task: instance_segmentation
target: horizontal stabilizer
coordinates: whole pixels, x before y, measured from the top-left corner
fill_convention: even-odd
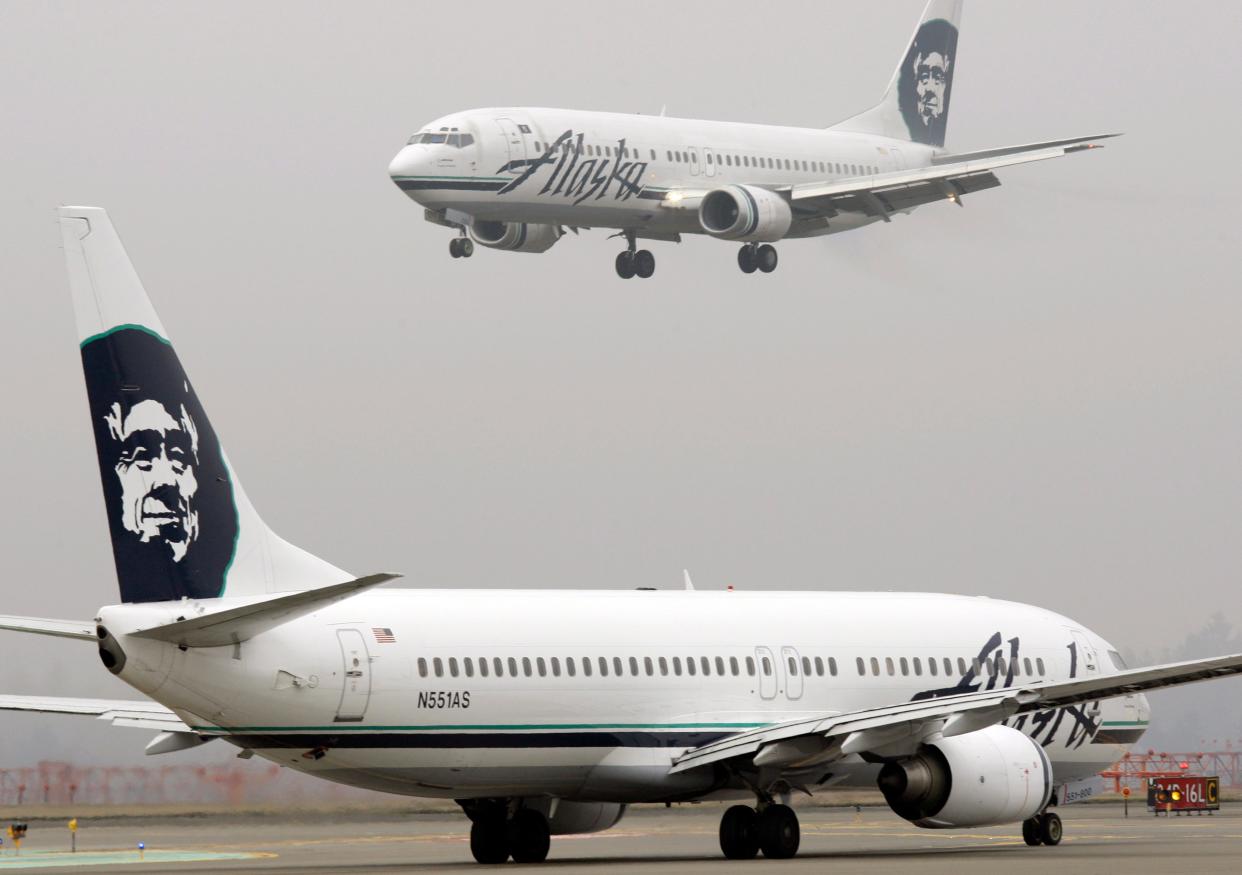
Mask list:
[[[132,633],[136,637],[169,642],[185,647],[205,647],[224,646],[244,641],[262,632],[350,597],[360,592],[400,577],[400,574],[380,573],[341,583],[310,590],[300,591],[235,607]]]
[[[1001,157],[1046,149],[1069,147],[1089,148],[1095,141],[1119,137],[1121,133],[1111,133],[1086,137],[1080,137],[996,148],[962,153],[940,153],[931,160],[933,165],[950,164]],[[1072,148],[1065,151],[1074,151]]]
[[[163,731],[187,733],[192,730],[169,709],[153,701],[117,700],[39,696],[0,695],[0,710],[83,715],[108,720],[114,725]]]
[[[0,615],[0,630],[5,630],[91,641],[97,641],[94,621],[77,621]]]

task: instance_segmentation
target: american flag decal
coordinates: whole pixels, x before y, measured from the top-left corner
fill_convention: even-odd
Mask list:
[[[372,631],[377,643],[395,643],[395,636],[390,628],[373,627]]]

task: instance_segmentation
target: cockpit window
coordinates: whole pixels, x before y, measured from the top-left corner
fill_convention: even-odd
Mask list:
[[[1108,654],[1116,669],[1120,671],[1124,671],[1128,668],[1124,660],[1118,652],[1113,650],[1109,650]]]
[[[460,148],[474,144],[474,137],[468,133],[457,133],[455,129],[452,133],[442,130],[438,132],[425,131],[414,135],[407,141],[407,145],[418,144],[429,144],[445,145],[456,148]]]

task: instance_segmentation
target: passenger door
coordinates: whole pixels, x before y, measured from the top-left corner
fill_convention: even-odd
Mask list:
[[[505,172],[517,174],[523,171],[527,157],[526,140],[517,123],[508,118],[497,118],[496,122],[502,133],[506,145],[508,158],[505,167]]]
[[[356,629],[338,629],[337,634],[343,662],[343,686],[341,698],[335,722],[357,722],[363,720],[368,705],[371,688],[370,658],[363,633]]]
[[[705,177],[714,177],[716,174],[716,164],[718,157],[711,148],[703,148],[704,162],[703,168]]]

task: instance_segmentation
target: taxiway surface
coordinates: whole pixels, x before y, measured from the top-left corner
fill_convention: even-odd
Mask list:
[[[749,871],[883,873],[1004,873],[1093,872],[1162,873],[1172,872],[1221,873],[1242,871],[1242,809],[1219,812],[1214,816],[1154,818],[1137,803],[1123,819],[1121,805],[1105,804],[1062,808],[1066,839],[1058,848],[1026,847],[1014,826],[955,832],[922,830],[906,824],[884,809],[801,808],[802,846],[797,860],[728,863],[719,856],[716,836],[720,807],[704,805],[669,810],[646,808],[631,813],[615,829],[596,835],[554,838],[547,870],[602,873],[708,873]],[[73,868],[99,873],[227,873],[250,872],[311,873],[469,872],[483,869],[470,858],[465,817],[424,814],[410,817],[314,816],[130,818],[94,823],[84,820],[78,835],[79,858],[60,853],[68,843],[64,824],[33,822],[20,861],[8,845],[0,857],[0,872],[67,863]],[[145,842],[147,859],[139,864],[135,849],[139,841]]]

